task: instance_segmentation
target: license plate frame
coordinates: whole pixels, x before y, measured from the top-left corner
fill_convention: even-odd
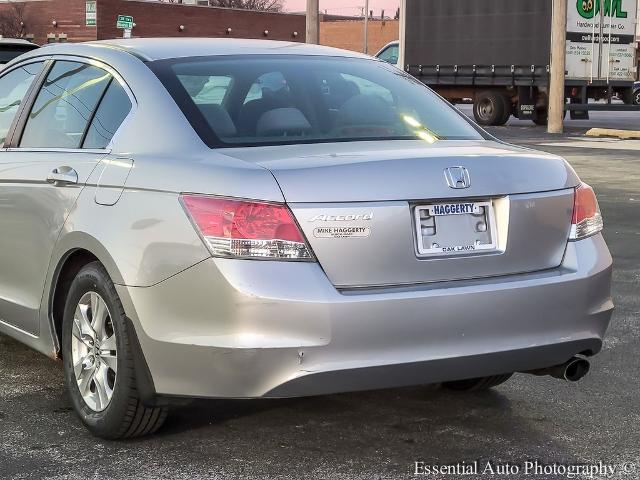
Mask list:
[[[473,201],[456,200],[447,202],[443,201],[416,205],[414,209],[415,231],[416,235],[418,255],[422,257],[441,256],[453,256],[468,255],[498,251],[498,246],[496,216],[493,200]],[[429,236],[434,238],[442,223],[455,223],[449,220],[444,222],[444,218],[451,219],[454,217],[465,218],[456,222],[460,224],[468,223],[476,218],[479,222],[483,219],[487,229],[485,232],[470,231],[466,232],[466,239],[472,236],[476,237],[474,241],[464,240],[465,236],[462,232],[459,236],[463,240],[454,244],[439,245],[433,248],[432,243],[425,244],[423,232],[423,222],[433,220],[433,228],[434,234]],[[489,236],[489,241],[482,241],[477,237]],[[470,205],[472,205],[472,213],[467,213]],[[482,214],[476,213],[482,208]],[[428,230],[431,227],[424,227]],[[427,212],[428,216],[423,215]]]

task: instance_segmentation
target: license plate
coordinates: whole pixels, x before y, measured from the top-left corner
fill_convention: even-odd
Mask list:
[[[450,255],[471,254],[475,252],[493,250],[497,248],[495,217],[494,207],[491,201],[481,201],[477,202],[444,202],[427,205],[419,205],[415,207],[415,215],[418,255]]]
[[[477,214],[481,213],[481,206],[477,203],[470,202],[468,203],[461,203],[439,204],[431,205],[426,208],[431,216],[438,216],[460,214]]]

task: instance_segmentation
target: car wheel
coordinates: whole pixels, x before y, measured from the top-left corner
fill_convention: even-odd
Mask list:
[[[504,110],[505,106],[505,102],[502,94],[494,91],[482,91],[474,98],[473,108],[474,118],[478,124],[485,126],[499,125],[505,114]]]
[[[636,105],[640,105],[640,88],[633,93],[633,103]]]
[[[166,407],[147,407],[141,401],[137,393],[130,328],[127,323],[123,307],[112,282],[103,266],[98,262],[93,262],[82,268],[71,284],[64,309],[62,344],[63,361],[66,384],[74,408],[84,424],[94,435],[107,439],[131,438],[153,433],[164,423],[168,411]]]
[[[468,392],[484,390],[500,385],[510,379],[513,373],[506,374],[490,376],[449,382],[445,382],[441,385],[447,389],[462,392]]]

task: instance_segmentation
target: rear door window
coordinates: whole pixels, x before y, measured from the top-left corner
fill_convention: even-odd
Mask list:
[[[57,61],[50,71],[37,96],[28,118],[20,144],[21,147],[42,148],[79,148],[97,105],[108,87],[112,77],[109,73],[102,69],[88,64],[66,61]]]
[[[116,79],[113,79],[108,87],[87,131],[82,147],[89,149],[105,149],[120,126],[131,110],[132,106],[130,99],[125,90]]]
[[[37,62],[24,65],[13,70],[0,78],[0,147],[4,146],[5,141],[19,107],[31,85],[36,77],[41,71],[43,67],[43,62]]]

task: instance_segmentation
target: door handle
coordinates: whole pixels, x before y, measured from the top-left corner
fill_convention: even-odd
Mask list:
[[[78,175],[76,171],[72,168],[68,166],[62,166],[55,169],[49,174],[47,178],[47,182],[56,186],[73,185],[78,183]]]

